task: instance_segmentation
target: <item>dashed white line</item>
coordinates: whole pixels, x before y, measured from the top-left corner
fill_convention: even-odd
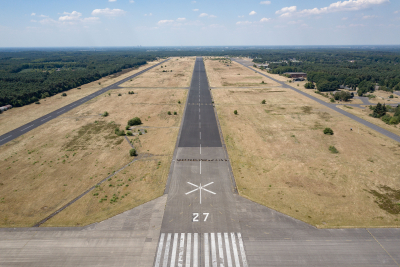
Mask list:
[[[30,128],[34,126],[35,125],[31,125],[27,127],[21,130],[21,131],[25,131],[25,130]]]
[[[200,162],[200,175],[201,173],[201,160]],[[200,192],[200,194],[201,194],[201,193]]]
[[[41,120],[42,121],[44,121],[52,117],[50,116],[48,117],[47,117]]]
[[[201,153],[201,143],[200,145],[200,155]],[[200,160],[200,162],[201,162],[201,161]]]
[[[64,111],[66,109],[62,109],[64,110],[61,110],[55,114],[58,114]]]
[[[7,137],[0,140],[0,142],[9,138],[13,136],[11,135]]]

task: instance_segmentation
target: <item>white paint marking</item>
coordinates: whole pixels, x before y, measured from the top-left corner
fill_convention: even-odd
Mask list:
[[[182,267],[183,265],[184,246],[185,240],[185,234],[183,233],[181,233],[180,238],[179,254],[178,261],[178,267]]]
[[[172,251],[171,260],[170,266],[175,266],[176,255],[177,245],[178,233],[175,233],[174,236],[173,247]]]
[[[223,246],[221,233],[217,233],[218,241],[218,251],[219,255],[220,267],[224,267],[224,259]]]
[[[161,255],[163,247],[164,235],[164,233],[162,233],[160,237],[160,240],[158,246],[157,254],[155,264],[154,266],[157,267],[160,265]]]
[[[201,191],[204,190],[210,193],[215,194],[216,194],[216,193],[206,189],[204,188],[207,186],[214,183],[215,182],[211,182],[203,186],[201,184],[198,186],[189,182],[186,182],[189,184],[193,186],[197,187],[197,188],[185,194],[187,195],[194,192],[198,190],[200,191],[200,204],[202,203],[201,200]]]
[[[194,222],[198,222],[199,221],[198,216],[199,218],[199,213],[193,213],[193,217],[192,221]]]
[[[227,263],[228,267],[233,267],[232,262],[230,249],[229,238],[228,233],[224,233],[224,238],[226,251],[227,259]]]
[[[52,117],[50,116],[48,117],[47,117],[41,120],[42,121],[44,121]]]
[[[240,263],[237,249],[236,240],[235,234],[232,231],[231,235],[232,245],[232,249],[234,254],[235,264],[238,267],[240,267]]]
[[[11,135],[7,137],[0,140],[0,142],[9,138],[13,136]]]
[[[193,246],[194,244],[193,257],[193,267],[198,267],[198,233],[194,233],[194,241]]]
[[[65,109],[61,110],[55,114],[58,114],[64,111],[64,110]]]
[[[237,233],[238,237],[240,250],[242,259],[243,267],[248,267],[246,256],[244,248],[244,245],[242,240],[241,233]]]
[[[215,234],[213,233],[211,233],[211,247],[212,261],[212,265],[213,267],[217,267],[216,251],[215,238]]]
[[[34,126],[35,125],[31,125],[21,130],[22,131],[23,131],[30,128]]]
[[[204,259],[205,267],[209,267],[209,246],[208,237],[208,233],[204,233]]]
[[[201,143],[200,145],[200,155],[201,153]],[[200,169],[200,175],[201,173],[201,167]],[[200,162],[200,167],[201,165],[201,160]]]
[[[205,216],[204,223],[206,221],[209,215],[209,213],[203,213],[203,216]]]
[[[187,249],[186,256],[186,267],[190,267],[191,257],[191,233],[188,233],[187,236],[187,247],[186,251]]]
[[[200,133],[200,141],[201,139],[201,131]]]
[[[168,263],[168,259],[170,246],[171,238],[171,233],[168,233],[166,245],[164,255],[163,267],[167,267]]]

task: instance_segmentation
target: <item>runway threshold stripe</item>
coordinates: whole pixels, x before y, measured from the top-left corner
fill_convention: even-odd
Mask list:
[[[157,253],[155,264],[156,267],[159,267],[161,258],[161,255],[163,247],[164,235],[166,234],[162,233],[160,237]]]
[[[201,262],[205,262],[200,266],[211,267],[234,267],[248,267],[247,261],[243,244],[242,238],[240,233],[204,233],[202,236],[197,233],[174,233],[161,233],[154,265],[156,267],[160,267],[162,258],[162,267],[192,267],[199,267]],[[201,243],[201,238],[203,238],[204,246],[204,253],[200,255],[203,257],[200,261],[199,254],[199,246]],[[170,254],[170,248],[171,242],[173,245],[172,251]],[[177,263],[176,261],[176,257],[178,257]],[[169,258],[171,259],[169,263]]]

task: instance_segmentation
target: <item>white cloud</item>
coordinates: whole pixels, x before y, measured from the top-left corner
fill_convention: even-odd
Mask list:
[[[295,24],[299,24],[303,22],[302,20],[297,20],[299,21],[290,21],[286,24],[294,25]]]
[[[369,19],[376,18],[379,16],[373,15],[366,15],[361,18],[365,19]]]
[[[173,20],[161,20],[157,23],[160,25],[164,25],[167,24],[172,23],[175,21]]]
[[[81,16],[83,15],[80,12],[74,11],[70,13],[66,12],[62,13],[66,16],[63,16],[59,17],[59,21],[63,22],[66,21],[79,21]]]
[[[107,0],[110,2],[116,2],[118,0]]]
[[[271,4],[271,1],[261,1],[260,4],[264,5],[268,5]]]
[[[254,11],[252,11],[248,14],[251,15],[255,15],[257,13]]]
[[[201,17],[207,17],[209,15],[206,13],[202,13],[198,16]]]
[[[43,15],[43,14],[38,17],[47,18],[50,16]]]
[[[235,23],[237,24],[235,25],[249,25],[253,23],[249,21],[239,21]]]
[[[35,16],[37,14],[35,13],[31,13],[31,16]]]
[[[125,14],[126,12],[124,10],[118,9],[112,9],[106,8],[104,9],[97,9],[93,10],[92,15],[95,16],[103,15],[108,16],[120,16]]]
[[[259,21],[262,22],[267,22],[271,20],[270,18],[263,18]]]
[[[297,8],[296,6],[293,6],[289,7],[285,7],[280,10],[276,11],[275,14],[282,14],[294,12],[298,9]]]
[[[128,1],[131,3],[135,3],[135,1],[133,0]]]
[[[148,14],[144,14],[144,16],[152,16],[154,14],[150,13]]]
[[[210,18],[216,18],[218,16],[213,15],[209,15]]]
[[[43,25],[56,24],[60,23],[59,22],[50,18],[46,18],[41,20],[38,22],[42,24]]]
[[[396,10],[398,11],[394,11],[394,14],[396,14],[400,13],[400,10]],[[34,13],[33,12],[33,14],[34,14]]]
[[[192,4],[195,4],[196,2],[197,1],[192,1]]]
[[[244,15],[240,15],[237,17],[241,18],[246,17]]]
[[[200,10],[198,9],[193,9],[193,11],[197,12],[198,11]]]
[[[297,6],[287,7],[277,11],[276,14],[281,14],[280,17],[289,17],[295,15],[303,16],[314,15],[337,12],[346,11],[356,11],[368,8],[374,5],[378,5],[387,3],[391,2],[388,0],[350,0],[346,1],[340,1],[333,3],[327,7],[320,8],[306,9],[297,12]]]
[[[350,24],[349,27],[365,27],[365,25],[363,24]]]
[[[185,21],[187,19],[185,18],[178,18],[177,21]]]

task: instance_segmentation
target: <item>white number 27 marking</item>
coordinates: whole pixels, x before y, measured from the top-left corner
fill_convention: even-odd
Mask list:
[[[204,221],[204,223],[207,219],[209,215],[209,213],[203,213],[204,217],[205,216]]]
[[[195,222],[199,222],[199,213],[193,213],[192,221]],[[204,222],[207,221],[209,214],[210,213],[203,213],[204,218]]]

